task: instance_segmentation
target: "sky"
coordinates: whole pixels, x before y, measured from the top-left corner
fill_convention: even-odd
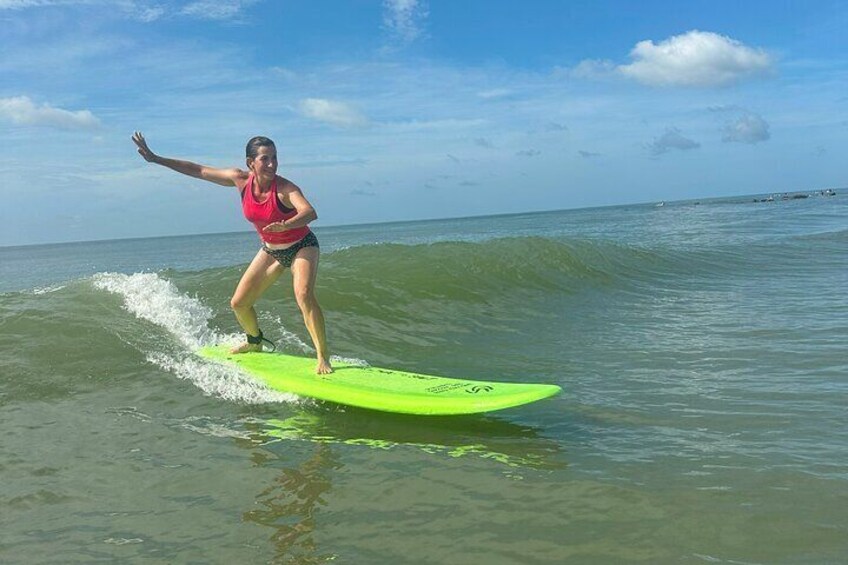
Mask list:
[[[244,146],[249,138],[261,134],[276,140],[281,174],[299,185],[318,213],[317,227],[324,226],[511,213],[841,187],[848,186],[844,156],[848,139],[848,1],[597,1],[593,2],[468,0],[0,0],[0,246],[251,230],[241,215],[236,190],[202,182],[142,161],[131,141],[133,131],[142,130],[155,153],[218,167],[245,167]]]

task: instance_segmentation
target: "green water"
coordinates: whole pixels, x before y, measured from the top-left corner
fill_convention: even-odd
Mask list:
[[[323,250],[318,289],[335,355],[410,371],[477,379],[556,383],[564,395],[516,409],[477,417],[423,418],[370,412],[274,393],[234,371],[204,362],[192,353],[202,345],[234,338],[238,329],[227,304],[234,285],[258,244],[249,233],[0,249],[0,508],[0,562],[13,563],[135,562],[276,563],[843,563],[848,552],[848,297],[848,199],[842,195],[784,202],[710,201],[400,224],[316,229]],[[285,276],[260,304],[262,328],[287,352],[308,355],[311,348]]]

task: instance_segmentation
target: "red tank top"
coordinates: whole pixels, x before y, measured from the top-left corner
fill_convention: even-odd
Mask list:
[[[296,228],[280,232],[267,232],[262,229],[269,224],[292,218],[298,213],[295,209],[286,207],[280,202],[277,190],[277,182],[276,178],[266,199],[260,202],[255,198],[252,187],[255,175],[251,174],[242,193],[242,207],[245,218],[255,226],[261,240],[267,243],[277,244],[292,243],[298,241],[310,232],[309,227]]]

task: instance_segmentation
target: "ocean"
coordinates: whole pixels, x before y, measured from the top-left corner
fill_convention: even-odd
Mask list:
[[[526,406],[474,417],[412,417],[348,408],[267,390],[245,376],[196,357],[196,348],[240,336],[228,302],[237,280],[258,247],[255,233],[239,233],[0,248],[0,563],[353,563],[398,564],[723,563],[846,563],[848,548],[848,199],[843,189],[837,195],[762,202],[746,197],[391,224],[314,228],[323,248],[317,288],[333,355],[376,365],[455,377],[559,384],[563,395]],[[284,351],[300,355],[313,353],[286,274],[258,303],[262,328]]]

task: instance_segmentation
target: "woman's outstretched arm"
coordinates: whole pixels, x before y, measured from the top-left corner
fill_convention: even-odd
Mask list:
[[[144,136],[139,132],[135,132],[131,138],[138,148],[138,152],[146,161],[164,166],[182,174],[224,186],[236,186],[241,188],[248,177],[248,173],[237,168],[225,169],[213,168],[188,161],[166,158],[153,153],[148,146]]]

